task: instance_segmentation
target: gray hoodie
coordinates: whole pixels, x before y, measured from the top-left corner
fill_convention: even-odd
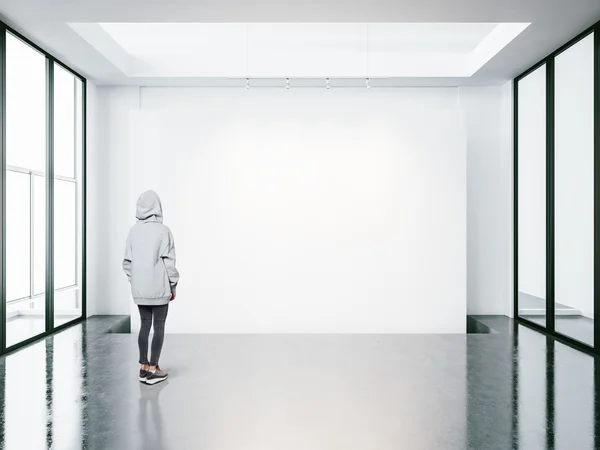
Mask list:
[[[131,229],[127,241],[123,264],[123,268],[130,281],[134,302],[139,305],[161,305],[168,304],[172,293],[175,293],[179,275],[176,265],[175,247],[173,236],[169,228],[162,223],[163,217],[161,202],[157,194],[153,191],[147,191],[140,195],[137,204],[137,224]]]

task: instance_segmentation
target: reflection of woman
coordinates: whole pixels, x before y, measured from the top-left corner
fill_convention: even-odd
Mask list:
[[[158,364],[164,338],[164,330],[169,304],[176,296],[176,287],[179,280],[179,274],[176,268],[175,248],[173,236],[169,228],[162,224],[163,214],[160,199],[154,191],[148,191],[141,194],[137,202],[136,216],[139,221],[131,230],[128,236],[123,264],[123,268],[130,281],[133,298],[139,309],[141,320],[141,326],[138,339],[141,366],[138,379],[145,384],[155,384],[167,379],[168,373],[160,369]],[[150,329],[154,320],[154,334],[151,347],[151,358],[148,362],[148,342]]]
[[[155,388],[150,388],[140,384],[139,415],[139,427],[142,437],[142,444],[139,448],[160,450],[164,449],[163,438],[163,421],[158,397],[162,389],[169,384],[165,383]],[[148,427],[148,416],[150,416],[150,424]]]

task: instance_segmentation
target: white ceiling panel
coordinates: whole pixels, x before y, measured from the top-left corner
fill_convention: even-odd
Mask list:
[[[469,54],[428,53],[392,54],[377,52],[369,55],[368,77],[373,78],[384,78],[407,77],[411,78],[426,77],[466,77],[468,72],[469,64]]]
[[[274,23],[233,24],[181,23],[102,23],[98,24],[72,24],[73,29],[120,69],[125,76],[136,78],[187,77],[212,78],[334,78],[469,77],[526,28],[527,24],[461,23],[347,23],[278,24]]]
[[[494,23],[404,23],[400,24],[388,23],[375,23],[368,26],[370,52],[411,54],[416,53],[468,53],[473,51],[493,30],[498,25]]]
[[[331,77],[366,76],[367,44],[367,28],[365,24],[250,24],[248,28],[248,45],[249,77],[254,78],[287,77]]]
[[[99,25],[129,54],[138,61],[127,75],[137,77],[188,77],[192,76],[213,77],[243,77],[246,72],[246,32],[247,28],[245,24],[151,23],[124,24],[120,23],[104,23]]]

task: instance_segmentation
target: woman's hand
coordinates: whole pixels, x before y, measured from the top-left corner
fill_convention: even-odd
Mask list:
[[[176,293],[172,293],[170,298],[170,302],[171,301],[175,300],[176,296]]]

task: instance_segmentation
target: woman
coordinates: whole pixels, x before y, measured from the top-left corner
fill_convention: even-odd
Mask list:
[[[164,329],[170,301],[175,299],[179,275],[176,265],[175,248],[173,236],[169,228],[162,223],[163,217],[161,202],[157,194],[153,190],[142,193],[137,202],[137,223],[130,231],[127,241],[123,267],[130,281],[133,298],[139,309],[141,320],[141,326],[138,339],[141,366],[138,379],[145,384],[153,385],[167,379],[168,373],[160,369],[158,364],[164,338]],[[151,357],[148,361],[148,342],[151,325],[154,319],[154,334],[151,347]]]

